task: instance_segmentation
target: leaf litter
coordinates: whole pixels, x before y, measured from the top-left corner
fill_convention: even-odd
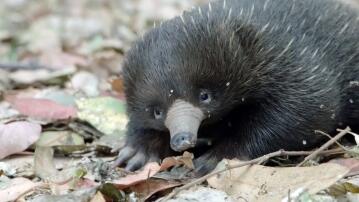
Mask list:
[[[123,146],[128,119],[125,114],[126,110],[121,73],[121,66],[124,54],[129,48],[134,40],[156,23],[172,17],[193,6],[199,4],[201,0],[168,1],[164,0],[114,1],[59,1],[45,0],[40,3],[26,0],[4,0],[0,6],[0,87],[0,201],[117,201],[151,201],[160,200],[172,193],[171,201],[315,201],[358,200],[359,196],[358,146],[325,150],[308,162],[314,162],[315,166],[292,167],[285,155],[281,158],[267,159],[266,165],[249,164],[235,168],[226,169],[228,165],[243,163],[236,160],[223,160],[216,169],[224,169],[222,173],[204,179],[197,184],[195,179],[185,175],[194,168],[192,154],[188,153],[164,159],[161,163],[149,163],[141,171],[129,173],[121,168],[113,168],[112,164],[118,150]],[[178,187],[192,184],[188,189],[182,190]],[[355,80],[350,85],[355,86]]]

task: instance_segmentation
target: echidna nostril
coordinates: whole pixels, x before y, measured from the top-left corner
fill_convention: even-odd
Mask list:
[[[194,134],[187,132],[182,132],[173,136],[173,138],[171,138],[171,148],[176,151],[183,151],[192,147],[195,145],[195,141],[196,139],[194,135]]]

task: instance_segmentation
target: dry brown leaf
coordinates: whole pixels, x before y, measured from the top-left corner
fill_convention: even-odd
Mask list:
[[[192,160],[194,156],[193,155],[193,154],[186,151],[187,152],[184,152],[182,156],[172,157],[168,157],[163,160],[161,166],[161,171],[165,170],[173,166],[185,165],[187,168],[194,169],[194,166]]]
[[[180,183],[167,181],[150,179],[153,176],[160,171],[162,171],[176,165],[186,165],[193,166],[192,159],[194,155],[188,152],[184,152],[183,156],[173,157],[169,157],[163,160],[161,165],[155,162],[151,162],[145,165],[145,167],[139,172],[132,174],[130,174],[123,178],[110,182],[115,185],[119,189],[124,189],[130,187],[136,190],[136,192],[142,193],[145,198],[149,197],[155,193],[159,192],[159,191],[163,190],[180,185]],[[147,187],[149,190],[142,190]]]
[[[194,165],[192,159],[193,161],[194,156],[193,154],[188,152],[184,152],[184,153],[180,158],[179,156],[178,161],[184,164],[187,168],[194,169]]]
[[[123,80],[120,78],[114,78],[109,81],[111,85],[113,91],[114,90],[116,92],[121,94],[125,92],[124,91]]]
[[[153,195],[161,191],[162,191],[175,187],[179,186],[183,183],[173,181],[169,181],[160,179],[154,179],[152,178],[150,179],[135,185],[131,187],[131,190],[137,193],[143,200],[147,200],[149,198]]]
[[[122,189],[129,187],[129,186],[137,184],[148,179],[154,175],[159,171],[160,171],[160,166],[159,164],[155,162],[153,162],[146,164],[146,166],[140,172],[128,175],[127,176],[111,182],[110,183],[114,184],[117,188]]]
[[[41,186],[44,184],[42,183],[35,183],[28,179],[24,178],[13,178],[15,179],[11,179],[6,186],[1,188],[0,191],[0,201],[14,201],[22,195],[27,192],[36,187]]]
[[[267,167],[259,165],[246,166],[230,170],[208,179],[208,183],[213,187],[224,191],[230,195],[235,199],[243,198],[247,201],[279,201],[288,196],[288,192],[294,192],[299,189],[307,189],[309,194],[314,194],[327,188],[345,176],[349,171],[349,169],[340,165],[331,163],[326,163],[318,166],[308,167]],[[238,164],[238,161],[232,160],[225,160],[216,168],[224,167],[224,161],[230,165]]]

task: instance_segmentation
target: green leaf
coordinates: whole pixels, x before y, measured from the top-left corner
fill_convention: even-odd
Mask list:
[[[78,112],[78,116],[80,119],[88,122],[100,131],[107,135],[118,135],[123,136],[125,131],[128,120],[126,115],[125,104],[124,102],[111,97],[100,97],[98,98],[81,99],[76,101],[77,106],[79,110]]]

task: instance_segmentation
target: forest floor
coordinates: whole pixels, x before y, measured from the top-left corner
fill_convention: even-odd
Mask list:
[[[130,47],[134,40],[157,23],[175,16],[205,0],[87,0],[65,1],[45,0],[40,1],[20,0],[3,0],[0,5],[0,202],[11,201],[51,202],[60,201],[76,202],[81,201],[101,202],[108,201],[205,201],[209,202],[238,201],[359,201],[359,151],[356,145],[348,146],[339,145],[335,142],[345,135],[353,135],[359,142],[359,137],[348,129],[340,131],[321,148],[308,152],[279,151],[248,162],[236,160],[224,160],[219,163],[215,171],[199,179],[185,178],[180,169],[169,168],[181,166],[191,169],[193,155],[186,152],[181,156],[165,158],[161,164],[149,163],[141,171],[130,173],[121,168],[113,168],[112,165],[119,149],[123,146],[127,120],[121,75],[121,67],[124,54]],[[299,167],[289,156],[294,156],[302,162]]]

